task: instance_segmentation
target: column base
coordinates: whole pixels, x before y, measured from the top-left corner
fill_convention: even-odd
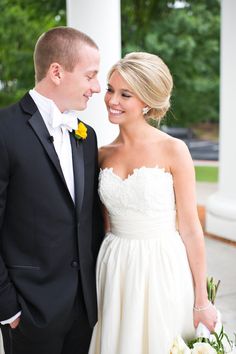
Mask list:
[[[236,241],[236,199],[226,197],[219,192],[218,192],[208,197],[206,204],[206,232],[229,240]]]

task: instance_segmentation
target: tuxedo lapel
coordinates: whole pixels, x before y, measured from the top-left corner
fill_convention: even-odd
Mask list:
[[[47,153],[48,157],[52,162],[64,184],[66,189],[73,204],[74,205],[73,199],[72,199],[68,188],[63,174],[58,156],[55,150],[53,142],[53,137],[52,140],[45,124],[41,115],[38,109],[29,93],[27,93],[20,102],[20,104],[24,112],[31,115],[28,121],[41,143]]]
[[[83,198],[84,194],[84,164],[83,147],[83,143],[80,141],[76,140],[76,138],[72,135],[74,134],[70,134],[71,146],[72,150],[73,166],[74,174],[75,196],[75,202],[77,209],[77,214],[78,218],[82,207]]]
[[[60,163],[53,144],[53,140],[50,139],[50,136],[45,124],[38,110],[37,110],[28,121],[47,153],[49,157],[61,178],[67,189],[67,185],[61,168]]]

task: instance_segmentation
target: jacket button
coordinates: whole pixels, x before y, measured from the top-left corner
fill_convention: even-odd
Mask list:
[[[72,269],[73,268],[79,268],[79,264],[78,261],[74,260],[71,262]]]

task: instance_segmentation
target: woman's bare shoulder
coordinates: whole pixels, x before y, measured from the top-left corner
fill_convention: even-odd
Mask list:
[[[185,142],[184,141],[174,137],[170,136],[170,135],[163,132],[161,132],[159,140],[159,144],[162,144],[166,151],[172,155],[172,156],[176,157],[180,155],[185,154],[189,152],[188,148]]]
[[[117,148],[117,144],[115,142],[111,143],[111,144],[100,147],[98,151],[99,161],[99,165],[100,167],[104,166],[105,162],[106,161],[114,154]]]
[[[191,156],[188,148],[185,142],[184,141],[177,138],[171,136],[163,132],[160,133],[156,142],[156,146],[160,155],[161,155],[162,163],[166,165],[166,169],[171,171],[176,170],[176,167],[181,165],[185,163],[190,163],[191,161]]]

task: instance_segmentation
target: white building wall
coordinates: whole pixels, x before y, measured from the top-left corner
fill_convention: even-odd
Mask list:
[[[206,228],[207,232],[236,241],[236,0],[222,0],[221,3],[221,76],[220,91],[220,145],[219,168],[219,187],[218,191],[207,199]]]
[[[121,56],[121,36],[120,13],[120,0],[102,0],[98,1],[94,0],[67,0],[67,25],[78,29],[84,32],[94,39],[100,48],[101,60],[101,64],[99,76],[99,80],[101,85],[101,94],[94,94],[88,105],[88,108],[80,114],[81,119],[91,125],[96,131],[98,138],[98,145],[101,146],[111,142],[118,133],[118,127],[113,125],[108,121],[107,114],[103,98],[107,88],[106,76],[109,69]]]

